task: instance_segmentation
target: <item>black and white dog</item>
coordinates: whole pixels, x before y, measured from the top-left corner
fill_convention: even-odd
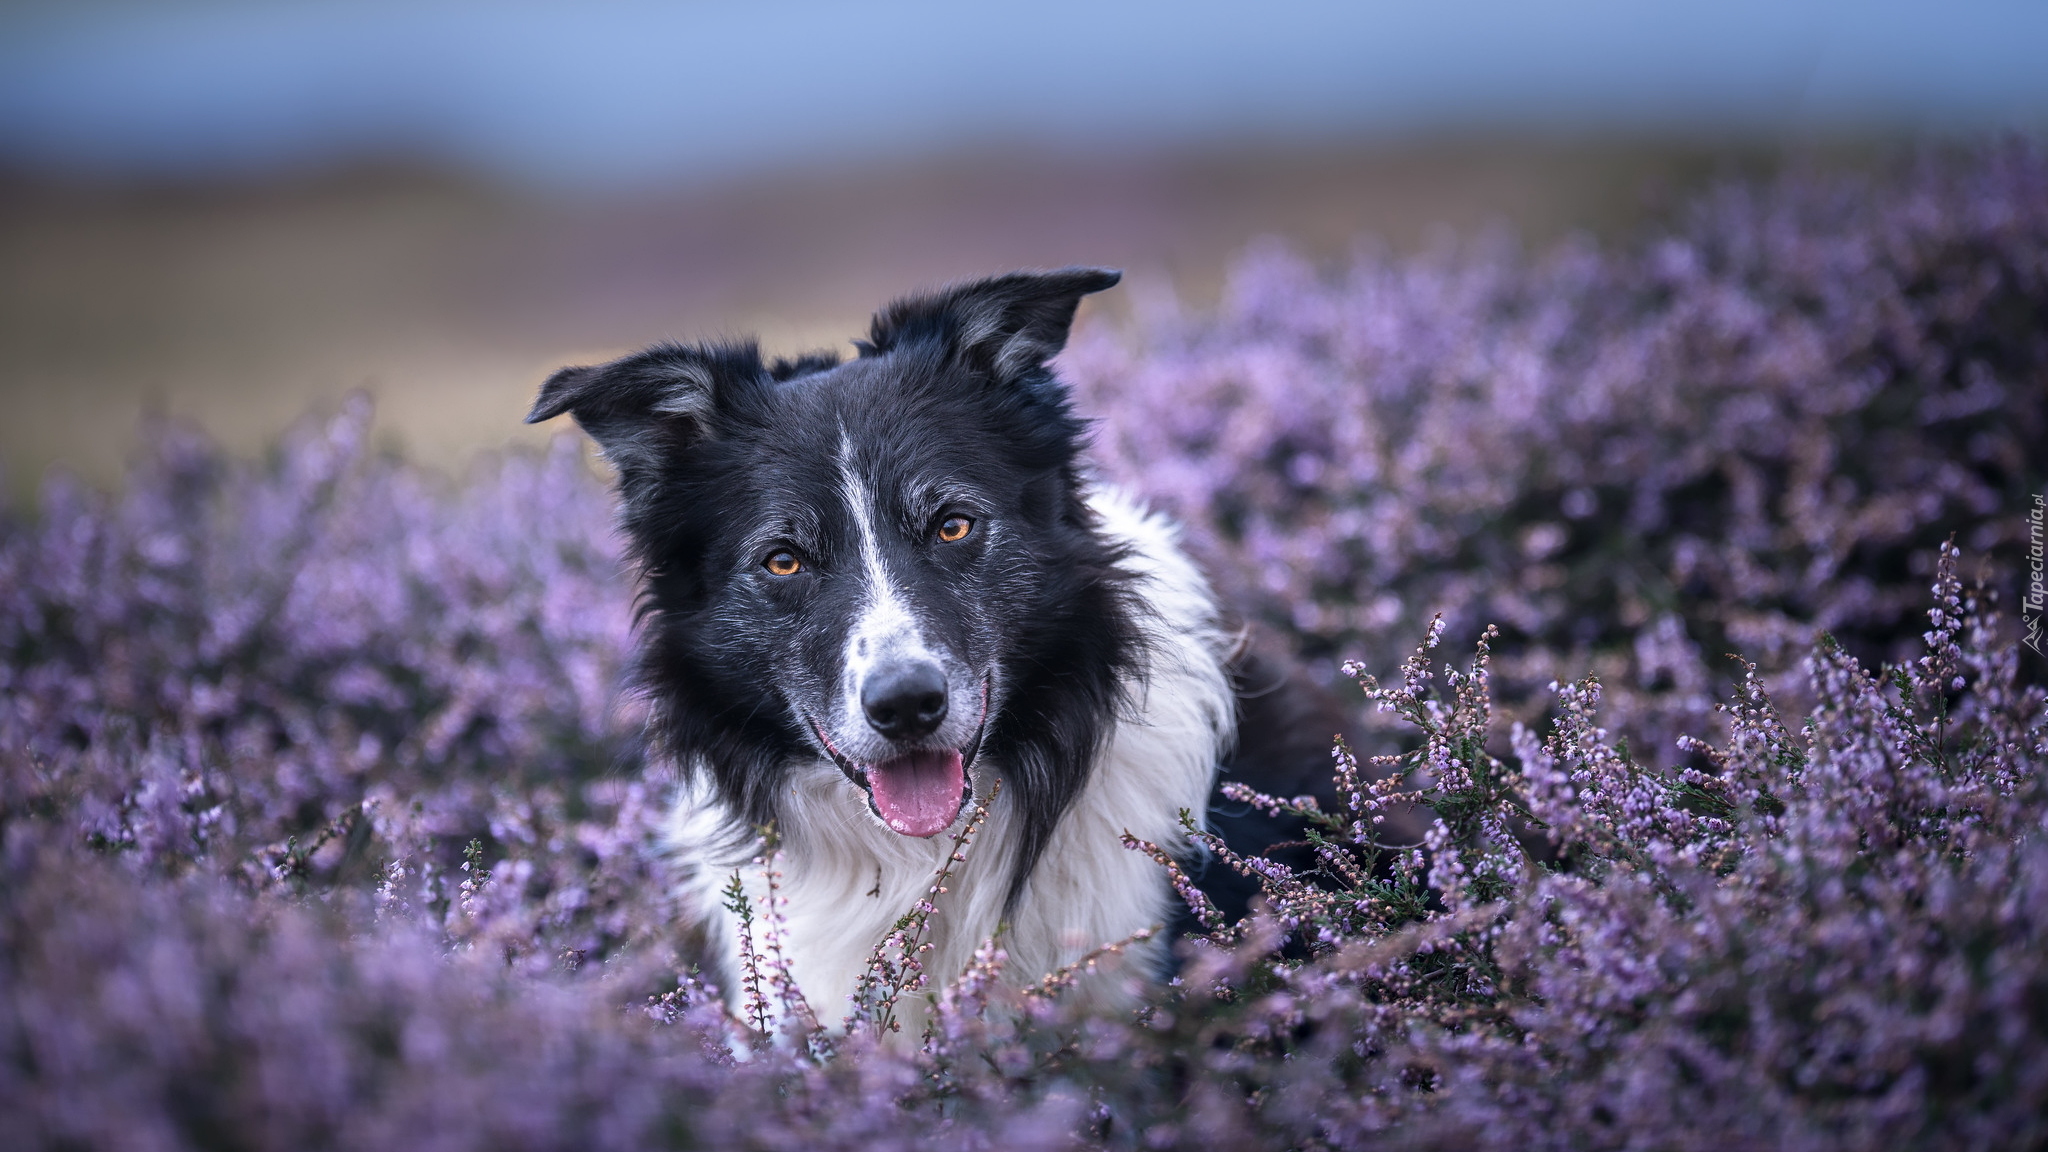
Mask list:
[[[528,421],[571,413],[616,467],[624,527],[645,577],[640,683],[651,699],[656,747],[687,769],[670,832],[687,874],[685,894],[731,959],[738,945],[717,891],[758,851],[754,827],[773,823],[782,839],[788,958],[819,1017],[833,1020],[877,943],[928,888],[973,800],[1000,778],[1002,790],[939,907],[925,969],[941,982],[961,970],[978,944],[1004,926],[1012,978],[1032,981],[1098,946],[1174,918],[1175,897],[1157,865],[1120,845],[1122,831],[1185,851],[1177,815],[1185,808],[1262,848],[1285,833],[1247,812],[1211,809],[1212,791],[1234,745],[1258,756],[1256,783],[1290,794],[1328,787],[1329,741],[1339,721],[1263,689],[1198,569],[1177,545],[1172,526],[1090,479],[1080,457],[1084,428],[1047,361],[1064,346],[1080,298],[1118,283],[1116,271],[1071,269],[1001,276],[894,303],[877,315],[854,360],[819,354],[765,365],[753,345],[658,345],[604,366],[563,368],[546,382]],[[1226,906],[1242,909],[1250,885],[1213,867],[1209,878]],[[1139,962],[1157,967],[1156,940]]]

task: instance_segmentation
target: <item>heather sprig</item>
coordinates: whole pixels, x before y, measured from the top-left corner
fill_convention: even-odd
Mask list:
[[[772,825],[756,828],[760,850],[747,866],[762,878],[759,896],[749,893],[741,870],[736,870],[723,890],[723,907],[733,914],[740,971],[736,975],[742,998],[742,1016],[736,1021],[748,1047],[761,1049],[781,1038],[817,1061],[829,1058],[833,1043],[795,980],[787,950],[787,899],[781,889],[783,854],[779,836]]]
[[[902,915],[872,951],[849,999],[853,1008],[843,1023],[847,1032],[864,1025],[879,1036],[901,1031],[898,1007],[905,996],[925,993],[933,976],[924,968],[924,958],[933,948],[928,940],[939,897],[945,894],[956,867],[966,861],[966,849],[987,818],[989,807],[1002,790],[999,778],[977,800],[968,820],[952,835],[947,854],[924,895]]]
[[[769,991],[770,979],[755,943],[753,900],[747,891],[740,872],[736,870],[723,890],[723,907],[735,917],[735,934],[739,968],[737,976],[742,1002],[740,1023],[751,1044],[764,1045],[772,1040],[774,1019]]]
[[[1139,930],[1119,940],[1100,945],[1068,964],[1046,975],[1036,983],[1024,989],[1023,994],[1027,999],[1052,1000],[1074,987],[1082,978],[1098,971],[1108,962],[1120,957],[1131,947],[1154,938],[1163,929],[1163,925],[1154,925]]]
[[[1121,842],[1127,849],[1144,853],[1165,871],[1176,893],[1188,907],[1204,931],[1212,934],[1222,931],[1226,926],[1225,918],[1206,894],[1199,889],[1178,860],[1154,842],[1136,837],[1126,829],[1121,833]],[[1185,808],[1179,813],[1183,829],[1194,829],[1192,815]]]

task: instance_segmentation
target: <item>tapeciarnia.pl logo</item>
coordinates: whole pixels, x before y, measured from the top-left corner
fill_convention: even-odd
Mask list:
[[[2029,582],[2022,600],[2022,618],[2026,632],[2023,643],[2039,655],[2043,655],[2043,632],[2044,606],[2048,606],[2048,578],[2044,578],[2044,511],[2048,511],[2044,506],[2044,494],[2035,494],[2029,514]]]

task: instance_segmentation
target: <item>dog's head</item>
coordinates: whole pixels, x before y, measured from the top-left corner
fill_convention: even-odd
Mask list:
[[[1081,782],[1135,652],[1116,557],[1084,503],[1076,463],[1083,428],[1046,362],[1063,347],[1080,297],[1117,283],[1115,271],[1072,269],[997,277],[898,302],[879,313],[853,361],[823,355],[765,365],[752,345],[658,346],[606,365],[563,369],[546,382],[529,421],[571,413],[616,466],[625,529],[646,575],[642,678],[669,752],[708,769],[736,812],[757,823],[772,818],[791,771],[839,771],[876,818],[902,836],[929,837],[952,827],[966,805],[978,752],[992,746],[1040,844]]]

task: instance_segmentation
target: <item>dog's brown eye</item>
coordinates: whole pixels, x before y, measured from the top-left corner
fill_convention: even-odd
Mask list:
[[[953,516],[945,519],[938,528],[938,538],[945,542],[956,542],[967,537],[973,526],[973,521],[967,517]]]
[[[802,564],[791,552],[783,551],[771,555],[765,562],[766,569],[773,575],[782,576],[794,575],[801,570]]]

